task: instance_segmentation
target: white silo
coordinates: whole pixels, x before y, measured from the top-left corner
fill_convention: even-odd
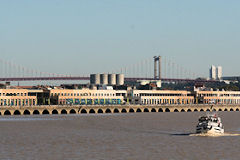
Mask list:
[[[91,74],[90,77],[90,83],[95,85],[99,85],[100,83],[100,74]]]
[[[100,74],[95,74],[95,84],[98,85],[100,84]]]
[[[100,84],[107,85],[108,83],[108,74],[100,74]]]
[[[117,85],[124,85],[124,74],[117,74],[116,77],[117,81]]]
[[[108,74],[108,84],[111,85],[116,85],[116,74]]]

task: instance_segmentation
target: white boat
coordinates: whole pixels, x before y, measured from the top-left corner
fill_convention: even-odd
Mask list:
[[[220,134],[224,133],[224,128],[222,124],[221,119],[216,113],[210,113],[205,116],[200,117],[199,120],[199,121],[196,128],[196,133],[205,133],[216,134]]]

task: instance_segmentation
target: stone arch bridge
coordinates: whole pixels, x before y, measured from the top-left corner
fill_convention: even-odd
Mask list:
[[[215,111],[239,111],[240,109],[240,105],[214,105],[212,108],[212,105],[116,105],[104,105],[98,106],[100,105],[79,106],[75,106],[64,105],[60,106],[23,106],[19,107],[5,106],[0,108],[0,115],[32,115],[53,114],[92,114],[113,113],[128,113],[149,112],[203,112],[210,111],[211,109]]]

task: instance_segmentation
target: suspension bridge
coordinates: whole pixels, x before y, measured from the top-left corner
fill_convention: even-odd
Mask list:
[[[155,56],[141,61],[115,70],[104,72],[102,73],[121,73],[125,75],[125,81],[149,80],[159,80],[167,82],[216,82],[212,80],[197,79],[199,75],[189,69],[190,67],[186,69],[172,60],[165,57]],[[11,61],[7,61],[0,58],[0,81],[4,82],[5,81],[11,82],[16,81],[58,81],[62,80],[62,81],[85,80],[90,80],[90,74],[86,75],[77,75],[61,74],[44,72],[34,69],[25,67],[19,64],[17,64]]]

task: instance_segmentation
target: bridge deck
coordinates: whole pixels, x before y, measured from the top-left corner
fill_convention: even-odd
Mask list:
[[[108,105],[97,106],[91,105],[87,106],[74,106],[62,105],[56,106],[58,105],[54,106],[36,106],[14,107],[1,107],[0,110],[0,114],[3,115],[25,115],[46,114],[86,114],[93,113],[97,114],[104,113],[126,113],[147,112],[197,112],[210,111],[212,105],[120,105],[116,106]],[[240,109],[240,105],[215,105],[212,109],[216,111],[239,111]]]
[[[50,81],[67,80],[90,80],[90,77],[9,77],[7,78],[0,78],[0,81],[40,81],[45,80]],[[197,82],[202,83],[206,82],[210,83],[217,82],[214,80],[209,80],[189,79],[185,79],[164,78],[160,79],[163,81],[176,82]],[[137,77],[139,78],[131,77],[133,78],[127,77],[126,76],[125,81],[129,81],[146,80],[160,80],[158,79],[151,78],[147,78],[141,77],[143,78]]]

